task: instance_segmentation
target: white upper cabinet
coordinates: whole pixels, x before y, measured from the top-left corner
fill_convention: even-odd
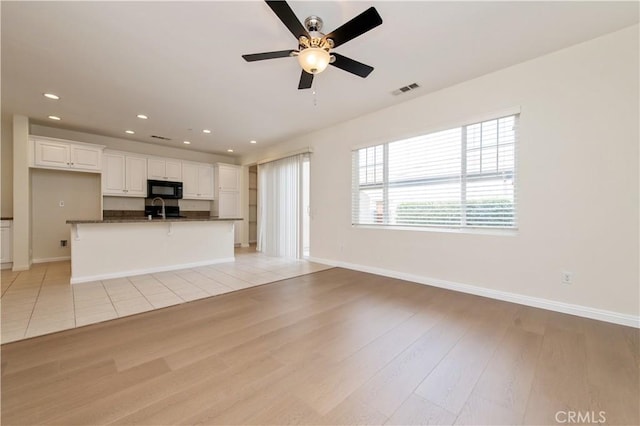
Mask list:
[[[103,164],[102,187],[103,195],[125,195],[125,178],[126,174],[125,167],[125,154],[109,153],[105,153],[103,159]]]
[[[103,159],[103,174],[102,179],[103,195],[108,196],[146,197],[147,163],[146,157],[141,157],[118,152],[105,152]]]
[[[100,172],[102,168],[102,153],[104,146],[81,143],[41,137],[32,137],[31,140],[33,152],[33,166],[41,168],[50,168],[92,172]]]
[[[126,165],[125,188],[127,191],[127,195],[132,196],[137,196],[146,197],[147,193],[147,159],[143,157],[130,156],[126,156]]]
[[[70,144],[71,164],[72,168],[77,169],[90,170],[97,171],[101,170],[101,165],[102,149],[83,145],[78,145]]]
[[[214,200],[214,167],[208,164],[187,162],[183,162],[182,165],[183,189],[183,199],[195,199]]]
[[[241,167],[229,164],[217,163],[215,167],[215,175],[214,180],[216,184],[214,198],[214,207],[213,211],[215,216],[222,218],[240,218],[242,213],[241,209],[240,188]]]
[[[182,162],[178,160],[163,158],[149,158],[148,163],[148,179],[170,181],[182,182]]]
[[[240,191],[240,173],[241,169],[239,166],[227,164],[219,163],[216,165],[217,169],[217,177],[218,189],[222,191]]]
[[[70,168],[70,145],[64,143],[35,140],[35,165],[40,166]]]

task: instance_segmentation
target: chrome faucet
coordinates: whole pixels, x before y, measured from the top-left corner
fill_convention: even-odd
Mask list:
[[[153,207],[156,200],[160,200],[161,204],[162,204],[161,215],[163,219],[166,219],[165,203],[164,199],[163,199],[159,197],[154,197],[151,203],[152,208]]]

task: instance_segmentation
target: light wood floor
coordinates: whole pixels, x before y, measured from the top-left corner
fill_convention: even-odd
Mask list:
[[[556,413],[581,412],[583,417],[605,415],[606,424],[639,424],[639,330],[337,268],[68,331],[2,345],[2,424],[51,424],[74,425],[121,424],[512,424],[556,424]]]

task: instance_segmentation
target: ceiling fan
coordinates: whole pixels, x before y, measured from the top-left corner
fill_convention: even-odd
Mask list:
[[[306,89],[311,88],[314,75],[324,71],[329,64],[365,79],[375,68],[334,52],[333,49],[359,36],[381,24],[382,19],[374,7],[371,7],[330,33],[325,35],[321,32],[323,21],[317,16],[310,16],[305,19],[304,27],[286,1],[271,1],[265,0],[268,5],[298,41],[298,50],[287,50],[241,55],[248,62],[287,57],[297,57],[302,69],[298,89]]]

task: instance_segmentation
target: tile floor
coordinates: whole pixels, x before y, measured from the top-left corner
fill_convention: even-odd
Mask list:
[[[237,249],[235,262],[225,263],[210,266],[70,285],[70,261],[33,265],[29,271],[16,272],[1,270],[1,342],[5,343],[161,308],[322,270],[330,267],[306,261],[269,257],[251,250]]]

